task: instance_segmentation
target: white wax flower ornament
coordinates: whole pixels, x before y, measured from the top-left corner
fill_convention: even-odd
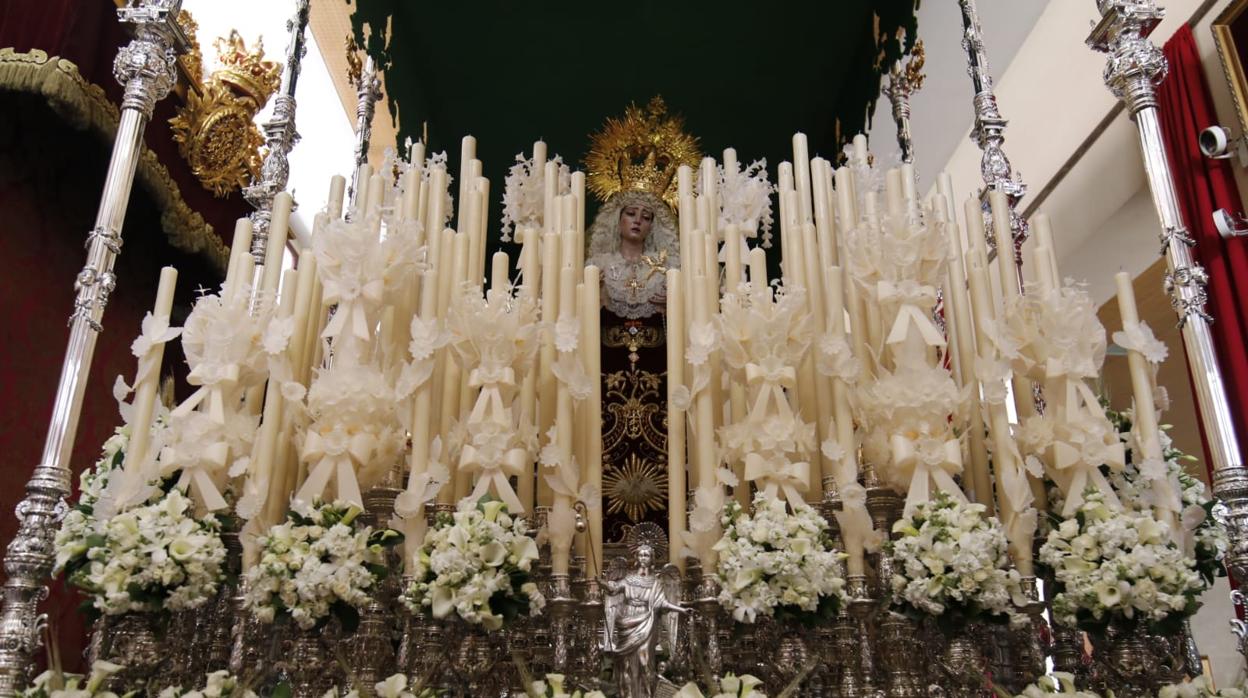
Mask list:
[[[370,487],[394,465],[405,443],[405,436],[399,420],[399,404],[394,382],[378,366],[336,360],[332,365],[317,372],[307,395],[308,425],[300,445],[300,457],[309,463],[308,477],[293,498],[308,503],[322,496],[331,479],[336,482],[337,497],[363,508],[361,489]]]
[[[527,158],[521,153],[515,156],[515,163],[510,169],[505,181],[502,202],[503,209],[502,222],[502,241],[509,242],[513,231],[517,226],[529,226],[540,228],[544,225],[545,181],[545,168],[539,168],[532,158]],[[571,171],[558,154],[546,162],[555,166],[557,182],[554,189],[556,197],[571,192]]]
[[[748,237],[755,237],[761,228],[764,247],[771,247],[772,210],[771,195],[777,190],[768,180],[766,159],[760,159],[743,168],[739,163],[731,171],[723,165],[718,165],[718,182],[717,191],[720,205],[719,218],[719,228],[736,225]]]
[[[725,363],[747,387],[748,412],[743,420],[720,428],[721,458],[728,462],[744,462],[746,479],[755,482],[759,490],[771,496],[782,495],[795,510],[804,503],[803,494],[809,487],[810,464],[802,458],[816,449],[814,424],[803,420],[790,401],[790,393],[796,389],[796,368],[812,339],[810,318],[805,308],[805,292],[799,288],[781,290],[774,296],[768,288],[751,289],[745,296],[726,295],[714,329],[706,340],[699,340],[692,331],[687,354],[695,367],[693,395],[699,391],[698,370],[709,381],[709,365],[705,365],[705,355],[722,344]]]

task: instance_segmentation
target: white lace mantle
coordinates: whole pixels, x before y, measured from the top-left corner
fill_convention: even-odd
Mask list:
[[[666,287],[666,265],[653,258],[648,261],[644,258],[635,262],[627,260],[618,252],[594,256],[588,261],[601,269],[604,289],[603,306],[624,319],[639,319],[649,317],[660,310]]]

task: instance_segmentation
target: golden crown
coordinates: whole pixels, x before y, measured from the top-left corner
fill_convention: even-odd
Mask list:
[[[236,30],[232,30],[229,37],[219,37],[214,43],[221,67],[213,73],[213,78],[228,85],[243,96],[252,98],[258,107],[264,105],[268,99],[280,86],[281,63],[265,60],[262,40],[258,39],[249,52],[242,38]]]
[[[683,117],[668,115],[664,100],[656,95],[644,110],[633,104],[626,108],[623,118],[608,118],[600,132],[591,136],[591,148],[585,159],[588,187],[603,203],[620,191],[646,191],[662,199],[673,209],[677,206],[677,171],[682,164],[697,169],[701,160],[697,139],[684,131]]]

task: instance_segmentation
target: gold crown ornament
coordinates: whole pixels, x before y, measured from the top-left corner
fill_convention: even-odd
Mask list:
[[[701,154],[696,137],[684,132],[683,117],[668,114],[666,105],[660,96],[652,98],[644,110],[633,104],[627,107],[622,118],[608,118],[600,132],[591,136],[591,148],[585,159],[588,187],[603,203],[620,191],[644,191],[661,198],[674,210],[677,206],[677,171],[682,164],[696,169],[701,163]]]
[[[261,161],[260,149],[264,141],[254,123],[255,116],[280,86],[282,64],[264,59],[264,51],[260,40],[249,50],[236,30],[232,30],[229,36],[219,38],[214,42],[220,66],[204,83],[198,91],[188,91],[186,103],[170,122],[179,151],[203,186],[220,198],[257,178]]]
[[[237,30],[231,30],[229,37],[218,37],[214,42],[220,66],[213,74],[212,78],[231,86],[240,97],[249,97],[258,105],[263,105],[280,86],[282,64],[265,59],[262,38],[258,38],[252,49],[248,50]]]

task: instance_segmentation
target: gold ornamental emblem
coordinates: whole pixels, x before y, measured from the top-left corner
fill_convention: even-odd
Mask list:
[[[260,149],[264,142],[254,123],[255,116],[280,85],[281,64],[264,59],[264,49],[259,40],[250,51],[236,30],[227,38],[218,38],[214,44],[221,67],[212,74],[198,92],[189,89],[186,103],[170,122],[179,151],[203,186],[222,198],[257,177],[262,159]]]

